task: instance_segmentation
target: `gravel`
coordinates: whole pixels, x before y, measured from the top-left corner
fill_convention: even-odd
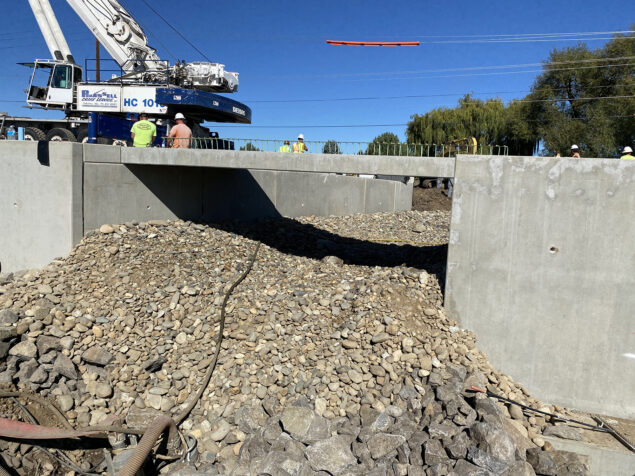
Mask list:
[[[544,408],[527,390],[493,368],[476,346],[476,336],[445,316],[441,287],[449,226],[448,212],[413,212],[271,220],[210,226],[180,221],[106,225],[87,235],[71,253],[42,269],[4,275],[0,283],[0,338],[9,354],[0,365],[0,383],[7,388],[33,391],[56,402],[74,428],[95,424],[115,414],[131,426],[143,427],[159,412],[176,416],[196,393],[215,350],[221,304],[226,291],[246,265],[256,240],[264,243],[252,271],[228,300],[226,328],[218,365],[208,390],[180,429],[198,439],[198,461],[172,464],[163,470],[166,474],[287,475],[365,474],[400,475],[433,474],[532,474],[535,467],[574,468],[589,468],[574,455],[543,450],[540,435],[548,425],[543,418],[531,418],[468,389],[474,384],[536,408]],[[32,464],[33,455],[0,440],[0,449],[10,452],[20,471]],[[116,466],[130,453],[117,454]]]

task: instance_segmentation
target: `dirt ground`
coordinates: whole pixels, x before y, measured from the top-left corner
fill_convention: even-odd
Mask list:
[[[421,211],[425,211],[440,210],[447,211],[451,210],[451,199],[447,197],[447,190],[434,188],[424,188],[416,186],[413,190],[413,199],[412,210]]]

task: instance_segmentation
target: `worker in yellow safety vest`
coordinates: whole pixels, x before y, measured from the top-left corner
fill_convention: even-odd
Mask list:
[[[301,153],[308,152],[308,148],[304,142],[304,138],[303,134],[299,134],[297,142],[293,144],[293,153]]]
[[[621,157],[622,160],[635,160],[635,157],[632,155],[633,151],[631,147],[630,146],[626,146],[623,150],[623,154]]]
[[[285,142],[284,140],[284,145],[283,145],[279,148],[279,152],[282,153],[289,153],[290,151],[290,141],[286,140]]]

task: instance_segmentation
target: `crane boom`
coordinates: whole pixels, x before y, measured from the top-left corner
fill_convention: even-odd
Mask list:
[[[60,61],[67,61],[71,63],[75,63],[75,61],[52,8],[48,0],[28,0],[40,29],[42,33],[53,58]]]
[[[226,71],[224,64],[205,62],[180,62],[170,67],[169,62],[161,60],[154,49],[148,43],[148,39],[143,30],[128,11],[124,9],[117,0],[66,0],[71,7],[120,67],[122,71],[122,77],[111,79],[140,83],[153,83],[162,82],[166,84],[209,92],[235,92],[238,87],[238,73]],[[28,0],[54,61],[76,64],[48,0]]]
[[[238,73],[225,71],[224,64],[204,62],[180,63],[168,69],[168,61],[161,61],[154,48],[148,45],[148,39],[143,30],[128,11],[116,0],[66,0],[76,13],[122,69],[128,79],[144,78],[142,73],[155,74],[154,78],[169,69],[169,82],[174,85],[206,91],[223,92],[235,92],[238,87]]]
[[[148,45],[148,39],[140,26],[128,12],[116,0],[67,0],[67,2],[102,45],[119,65],[126,74],[141,71],[155,71],[166,68],[160,64],[160,59],[156,54],[156,50]]]

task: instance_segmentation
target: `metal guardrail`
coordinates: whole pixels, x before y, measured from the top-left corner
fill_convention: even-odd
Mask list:
[[[330,141],[304,141],[309,153],[364,155],[410,156],[427,157],[449,157],[457,154],[500,155],[508,155],[508,146],[492,145],[481,145],[475,146],[469,145],[425,144],[362,142]],[[194,137],[190,147],[200,149],[235,150],[273,152],[286,152],[293,153],[293,147],[296,141],[287,141],[290,143],[285,145],[285,140],[272,139],[219,138],[203,137]],[[165,147],[169,147],[172,142],[180,140],[163,137],[162,142]]]

